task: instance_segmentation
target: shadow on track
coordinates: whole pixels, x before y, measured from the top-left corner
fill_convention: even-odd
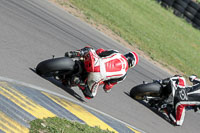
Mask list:
[[[132,99],[143,105],[148,108],[148,109],[156,114],[162,118],[173,126],[175,126],[168,117],[161,112],[159,112],[156,108],[150,107],[150,105],[145,102],[141,100],[141,101],[133,99],[130,95],[129,92],[123,92]]]
[[[36,73],[35,69],[31,68],[28,68],[39,76],[47,80],[58,87],[62,89],[77,99],[82,102],[85,102],[85,100],[72,89],[71,88],[70,86],[64,86],[61,82],[57,80],[52,77],[45,77],[41,76]]]

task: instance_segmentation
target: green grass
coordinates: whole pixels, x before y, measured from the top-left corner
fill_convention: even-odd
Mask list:
[[[109,131],[101,130],[100,128],[96,127],[91,127],[85,124],[81,124],[76,122],[72,122],[65,119],[63,119],[56,117],[52,117],[54,118],[38,119],[34,120],[30,122],[30,127],[31,125],[29,132],[32,133],[113,133]]]
[[[137,45],[141,50],[146,52],[151,58],[164,64],[168,64],[178,69],[187,75],[194,74],[200,75],[200,31],[194,28],[183,19],[177,17],[173,14],[172,10],[167,10],[163,8],[154,0],[70,0],[70,2],[77,6],[88,18],[93,20],[108,27],[116,33],[123,38],[131,45]]]

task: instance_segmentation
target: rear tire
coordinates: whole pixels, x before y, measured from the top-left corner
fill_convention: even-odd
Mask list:
[[[55,75],[52,75],[56,73],[54,72],[67,71],[72,71],[74,68],[75,62],[70,58],[66,57],[62,57],[60,58],[56,58],[43,61],[38,64],[36,68],[36,73],[42,76],[45,76],[50,77]]]
[[[158,83],[154,82],[154,83],[143,84],[133,87],[130,92],[130,96],[133,98],[137,100],[144,100],[144,97],[147,96],[159,97],[160,95],[162,90],[162,86]]]

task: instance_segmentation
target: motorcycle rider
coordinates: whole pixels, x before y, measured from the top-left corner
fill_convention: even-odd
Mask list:
[[[134,52],[128,52],[128,53],[124,55],[115,50],[105,50],[101,48],[96,50],[96,51],[91,47],[85,47],[81,49],[76,51],[65,52],[65,56],[71,58],[76,57],[80,57],[80,58],[84,57],[84,64],[85,68],[88,73],[88,77],[87,77],[86,81],[82,81],[77,77],[76,77],[71,80],[75,80],[72,82],[76,82],[76,83],[82,91],[85,97],[89,99],[94,97],[97,93],[97,90],[100,84],[104,84],[103,88],[105,92],[110,92],[112,87],[116,84],[125,79],[127,72],[128,68],[132,68],[135,67],[138,62],[138,55]]]
[[[182,125],[184,120],[185,114],[185,110],[189,109],[193,109],[195,112],[199,110],[200,106],[200,79],[197,78],[197,76],[193,75],[189,77],[190,82],[194,83],[193,84],[192,86],[186,86],[186,81],[184,77],[177,75],[174,76],[160,81],[160,82],[164,87],[165,85],[164,89],[167,91],[168,89],[168,93],[167,97],[168,97],[165,102],[168,103],[166,107],[164,109],[170,119],[175,125],[180,126]]]

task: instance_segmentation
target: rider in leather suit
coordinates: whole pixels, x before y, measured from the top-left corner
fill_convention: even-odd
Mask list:
[[[70,57],[83,57],[87,58],[86,53],[87,55],[90,51],[90,54],[92,54],[92,60],[94,60],[94,65],[91,69],[90,62],[91,64],[90,60],[85,59],[84,64],[85,64],[85,68],[88,73],[88,77],[86,81],[80,81],[80,83],[78,77],[76,80],[79,87],[82,91],[85,97],[89,99],[95,97],[99,86],[99,85],[103,84],[104,86],[104,91],[107,92],[111,91],[111,88],[116,84],[125,79],[128,68],[130,68],[135,67],[138,62],[138,55],[134,52],[128,52],[128,53],[124,55],[115,50],[105,50],[101,48],[96,50],[96,52],[93,48],[89,47],[85,47],[85,48],[75,51],[66,52],[65,56]]]
[[[173,76],[173,77],[162,80],[161,83],[167,87],[164,89],[169,90],[168,88],[169,86],[172,91],[169,92],[166,101],[170,101],[166,109],[167,114],[173,123],[178,126],[181,126],[183,123],[185,115],[185,110],[193,109],[195,112],[199,110],[200,104],[200,79],[193,75],[189,77],[189,80],[194,84],[191,86],[186,86],[186,82],[184,77],[177,75]],[[174,87],[174,89],[171,88]],[[173,91],[174,90],[176,91]]]

